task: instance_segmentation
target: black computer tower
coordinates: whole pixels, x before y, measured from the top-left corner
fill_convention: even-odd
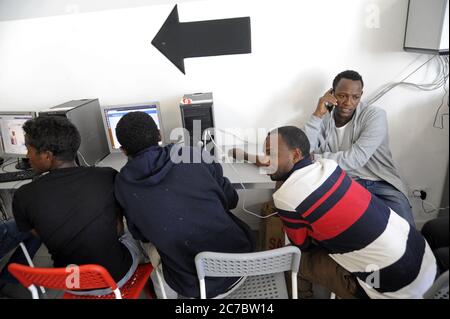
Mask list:
[[[109,149],[104,130],[100,107],[98,99],[83,99],[81,100],[74,100],[64,103],[43,111],[39,112],[39,116],[63,116],[69,119],[77,128],[81,137],[81,143],[76,160],[80,166],[92,166],[109,154]]]
[[[213,100],[212,93],[195,93],[193,94],[185,94],[180,104],[180,110],[183,127],[186,129],[185,141],[185,145],[196,146],[200,146],[206,148],[213,156],[214,152],[214,148],[210,138],[214,138],[214,123]]]

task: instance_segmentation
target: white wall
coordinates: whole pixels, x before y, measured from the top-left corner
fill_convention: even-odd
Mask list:
[[[186,72],[185,76],[151,45],[151,41],[172,9],[174,1],[156,1],[156,5],[44,17],[0,22],[0,110],[40,110],[72,99],[99,98],[102,105],[160,100],[166,129],[180,126],[178,103],[184,93],[212,91],[214,95],[216,124],[220,128],[270,128],[286,124],[303,125],[313,111],[319,96],[330,87],[335,74],[349,68],[359,71],[366,81],[365,98],[372,96],[381,85],[402,79],[430,56],[403,52],[402,48],[406,18],[407,0],[280,0],[276,1],[250,0],[211,0],[207,1],[184,1],[178,5],[181,22],[251,16],[252,40],[252,54],[189,59],[185,60]],[[428,191],[429,199],[435,206],[439,206],[448,160],[448,115],[444,119],[445,129],[441,130],[432,127],[435,113],[444,92],[425,92],[397,87],[377,103],[388,112],[391,146],[401,174],[410,188],[421,187]],[[433,79],[437,65],[431,62],[410,80],[421,82]],[[431,217],[424,214],[418,202],[413,200],[415,216],[419,223]],[[448,112],[448,107],[444,106],[440,113]]]

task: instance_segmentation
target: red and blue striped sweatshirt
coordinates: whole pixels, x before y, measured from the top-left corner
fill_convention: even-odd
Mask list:
[[[275,205],[284,224],[284,229],[290,241],[301,249],[307,249],[312,240],[326,250],[337,263],[356,276],[361,286],[371,298],[422,298],[424,292],[432,285],[437,273],[436,259],[426,241],[416,229],[410,226],[408,222],[387,206],[379,199],[348,176],[333,160],[321,159],[313,163],[307,158],[296,164],[293,171],[284,183],[273,195]]]

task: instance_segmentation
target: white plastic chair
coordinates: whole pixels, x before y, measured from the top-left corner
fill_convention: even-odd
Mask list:
[[[447,269],[447,271],[441,274],[427,291],[424,295],[424,299],[449,299],[449,272]]]
[[[297,300],[297,273],[299,268],[301,253],[297,247],[293,246],[287,246],[267,251],[249,253],[232,253],[200,252],[195,258],[195,263],[200,285],[200,295],[201,299],[206,299],[206,294],[205,277],[237,277],[246,276],[245,281],[229,294],[225,296],[225,299],[288,299],[288,295],[284,273],[286,271],[291,271],[292,293],[292,298]]]

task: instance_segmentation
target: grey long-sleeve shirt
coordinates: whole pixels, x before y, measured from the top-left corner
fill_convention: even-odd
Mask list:
[[[362,178],[372,180],[382,180],[392,185],[407,196],[407,191],[395,167],[389,145],[387,119],[385,111],[375,106],[369,106],[361,102],[357,107],[353,117],[346,127],[343,139],[342,144],[338,146],[338,140],[333,113],[328,113],[321,118],[312,115],[305,127],[305,132],[310,142],[312,152],[320,157],[331,159],[335,160],[342,169],[346,170],[349,175],[354,178]]]

